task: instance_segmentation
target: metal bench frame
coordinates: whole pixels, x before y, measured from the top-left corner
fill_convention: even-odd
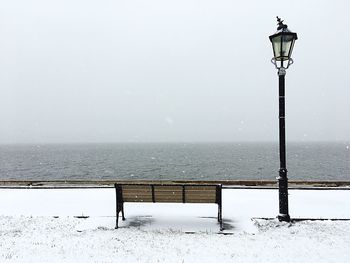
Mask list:
[[[115,184],[116,196],[116,224],[115,228],[118,229],[118,225],[119,213],[121,212],[123,221],[125,220],[124,211],[124,202],[146,202],[141,200],[139,201],[124,201],[123,196],[123,191],[122,186],[144,186],[147,190],[148,186],[151,191],[152,195],[152,202],[156,204],[155,192],[154,188],[163,186],[167,187],[171,186],[178,187],[182,187],[182,203],[214,203],[218,204],[218,215],[217,219],[220,224],[220,230],[223,230],[222,213],[222,184]],[[186,199],[186,187],[204,187],[206,186],[215,187],[215,202],[197,202],[192,200],[188,202]],[[166,200],[165,202],[163,199],[162,203],[179,203],[177,202],[173,202]],[[206,190],[202,190],[204,194]],[[171,197],[171,195],[168,196]]]

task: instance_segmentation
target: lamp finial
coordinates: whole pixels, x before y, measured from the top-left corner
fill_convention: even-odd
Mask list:
[[[285,21],[280,19],[282,18],[279,18],[277,15],[276,19],[277,17],[278,26],[277,30],[281,30],[282,29],[283,30],[287,28],[287,25],[282,23]]]

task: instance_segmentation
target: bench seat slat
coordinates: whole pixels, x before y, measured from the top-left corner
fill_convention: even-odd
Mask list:
[[[152,198],[152,195],[146,194],[148,195],[142,194],[125,194],[124,196],[123,194],[123,199],[128,198],[133,198],[131,197],[140,198]]]
[[[155,194],[155,199],[164,199],[162,198],[175,199],[180,198],[182,201],[182,194],[175,194],[165,195],[159,194]]]
[[[215,197],[216,195],[215,191],[214,193],[197,192],[185,192],[187,198],[187,196],[211,196]]]
[[[215,196],[216,194],[215,190],[214,192],[210,191],[212,192],[205,192],[201,191],[203,192],[197,191],[198,192],[189,191],[185,191],[185,194],[188,195],[202,195]]]
[[[182,195],[182,191],[169,191],[167,192],[155,190],[155,194],[158,195]]]
[[[214,190],[214,191],[216,190],[216,186],[187,186],[186,184],[185,189],[188,190],[194,190],[201,191]]]
[[[155,192],[155,196],[161,197],[162,196],[175,196],[173,197],[178,196],[182,196],[182,192],[174,193],[175,192],[163,193]]]
[[[128,198],[123,201],[125,202],[152,202],[152,198]]]
[[[123,189],[123,192],[128,193],[128,192],[132,193],[136,192],[134,193],[142,193],[140,192],[144,193],[148,193],[152,191],[151,189]]]
[[[147,186],[132,185],[128,186],[130,185],[122,185],[122,189],[125,190],[142,190],[146,191],[151,190],[151,186],[145,185]]]
[[[217,198],[214,196],[186,196],[186,203],[188,199],[189,200],[193,199],[196,200],[198,199],[209,200],[214,200]]]
[[[123,191],[123,195],[150,195],[153,193],[150,191]]]
[[[191,203],[200,202],[204,201],[202,202],[215,203],[216,203],[216,200],[214,199],[196,198],[188,198],[186,201],[186,203]]]
[[[186,196],[190,195],[195,196],[200,195],[211,196],[215,196],[216,194],[216,192],[199,192],[185,191]]]
[[[192,200],[186,203],[189,204],[199,204],[197,203],[204,204],[215,204],[215,202],[211,202],[206,200],[198,200],[194,201]]]
[[[183,203],[182,200],[175,200],[173,199],[169,200],[163,199],[165,200],[157,200],[156,203]]]

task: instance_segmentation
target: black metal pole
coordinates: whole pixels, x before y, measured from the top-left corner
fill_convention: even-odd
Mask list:
[[[282,65],[278,72],[279,78],[279,145],[280,165],[278,181],[279,187],[279,213],[278,217],[279,221],[284,221],[289,222],[290,218],[288,210],[288,182],[286,164],[286,151],[285,128],[285,76],[286,72]]]

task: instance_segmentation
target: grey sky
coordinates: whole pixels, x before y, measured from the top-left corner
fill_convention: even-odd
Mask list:
[[[350,141],[350,89],[349,84],[350,64],[349,5],[344,1],[227,1],[187,0],[169,1],[159,0],[137,1],[29,0],[13,0],[0,2],[0,143],[91,142],[138,142],[259,141],[278,141],[278,104],[277,73],[270,61],[272,50],[268,36],[276,31],[276,15],[282,17],[291,30],[299,34],[293,54],[295,63],[286,73],[286,104],[287,141]]]

